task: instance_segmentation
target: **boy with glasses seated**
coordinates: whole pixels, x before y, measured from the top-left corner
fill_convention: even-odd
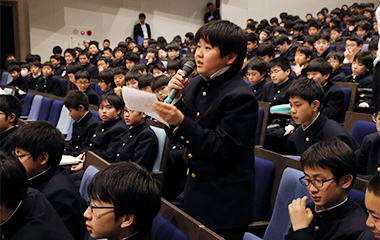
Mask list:
[[[90,87],[91,82],[90,77],[90,73],[85,70],[79,70],[79,71],[75,73],[75,77],[76,83],[75,83],[78,89],[83,92],[87,95],[89,99],[89,103],[95,105],[99,105],[98,100],[99,102],[99,97],[95,90]]]

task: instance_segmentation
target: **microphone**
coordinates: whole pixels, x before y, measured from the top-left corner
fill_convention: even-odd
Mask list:
[[[193,72],[195,67],[195,63],[192,61],[188,61],[184,64],[183,71],[185,75],[183,78],[185,79]],[[168,95],[164,101],[166,103],[171,104],[173,101],[176,95],[178,94],[179,90],[173,88]]]

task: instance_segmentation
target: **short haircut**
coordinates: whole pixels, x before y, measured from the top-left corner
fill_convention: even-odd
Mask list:
[[[89,52],[86,51],[82,51],[78,54],[78,58],[83,55],[87,57],[89,60],[90,56],[91,56]]]
[[[103,52],[105,51],[109,51],[112,55],[113,54],[113,50],[109,47],[108,47],[104,49]]]
[[[379,37],[374,38],[376,39],[371,40],[371,43],[370,41],[368,49],[369,51],[378,50],[378,47]]]
[[[103,80],[106,85],[110,84],[111,82],[111,88],[117,87],[116,86],[114,80],[114,71],[111,69],[104,69],[103,71],[99,72],[98,77],[98,79],[99,81]]]
[[[49,61],[47,61],[43,63],[42,66],[42,67],[47,66],[49,66],[53,71],[54,67],[53,64]]]
[[[282,35],[282,34],[278,36],[274,39],[274,44],[275,46],[284,44],[286,42],[289,46],[291,42],[289,39],[286,35]]]
[[[304,26],[301,24],[295,24],[293,27],[293,31],[298,31],[303,32],[304,30]]]
[[[150,53],[154,53],[157,58],[158,54],[158,49],[156,48],[150,47],[147,49],[147,53],[152,52]]]
[[[326,32],[319,32],[315,34],[314,37],[315,41],[317,41],[321,39],[326,40],[328,43],[330,40],[330,35]]]
[[[247,28],[251,30],[251,31],[255,31],[256,27],[256,24],[253,22],[251,22],[247,24]]]
[[[83,105],[86,111],[88,111],[89,107],[89,100],[87,95],[81,91],[77,90],[71,90],[67,95],[64,100],[64,104],[66,108],[72,108],[76,110],[78,110],[80,105]]]
[[[101,56],[97,58],[97,63],[100,61],[104,61],[105,63],[109,63],[110,61],[108,57],[105,57]]]
[[[247,42],[249,41],[253,43],[258,42],[259,40],[258,35],[254,33],[248,33],[246,34]]]
[[[139,77],[140,78],[142,74],[140,72],[133,70],[135,71],[129,71],[125,76],[125,82],[126,82],[133,79],[137,81],[139,81]]]
[[[52,59],[58,60],[56,61],[60,61],[60,56],[55,55],[51,55],[50,57],[50,61]]]
[[[249,61],[247,65],[247,69],[250,69],[258,71],[260,74],[261,76],[263,73],[267,73],[268,67],[268,63],[264,60],[258,57],[254,57]]]
[[[146,15],[144,13],[140,13],[139,16],[139,18],[146,18]]]
[[[194,34],[191,32],[187,32],[185,35],[185,37],[189,38],[190,41],[194,39]]]
[[[320,24],[317,20],[313,19],[315,20],[310,20],[308,23],[308,29],[312,27],[315,27],[316,29],[320,29]]]
[[[140,60],[138,55],[134,53],[128,52],[127,54],[126,52],[124,59],[125,57],[125,60],[133,61],[135,64],[139,62]]]
[[[306,71],[309,72],[318,72],[322,74],[322,75],[331,74],[333,70],[333,68],[332,66],[326,59],[322,58],[316,58],[309,62],[307,66],[306,67]]]
[[[110,40],[108,39],[104,39],[103,43],[107,42],[110,43]]]
[[[371,23],[369,21],[365,20],[362,20],[364,21],[360,21],[357,25],[357,28],[359,28],[359,27],[363,29],[364,31],[368,32],[373,28]]]
[[[150,86],[153,81],[155,80],[153,76],[149,74],[145,75],[141,75],[139,79],[138,84],[139,89],[140,89]]]
[[[270,19],[270,23],[273,24],[274,23],[278,24],[279,22],[277,17],[273,17]]]
[[[166,70],[165,66],[162,64],[154,64],[152,68],[151,69],[152,73],[153,71],[153,69],[157,69],[161,71],[161,72],[165,72]]]
[[[124,48],[120,47],[115,47],[113,51],[113,56],[115,56],[115,54],[117,51],[121,51],[122,53],[126,53],[125,52]]]
[[[280,13],[279,17],[280,15],[280,19],[283,19],[287,17],[288,16],[287,12],[284,12]]]
[[[167,43],[166,39],[162,36],[161,36],[157,38],[157,43],[162,44],[160,45],[165,46]],[[149,41],[148,39],[148,44],[150,44]],[[194,34],[193,37],[194,39]]]
[[[243,62],[245,58],[247,47],[247,41],[242,29],[235,24],[231,22],[223,20],[218,21],[212,21],[202,26],[197,32],[195,36],[195,42],[199,42],[201,38],[213,46],[213,47],[217,47],[220,49],[221,59],[231,53],[235,53],[237,54],[236,58],[232,64],[230,69],[235,73],[239,72],[242,66]]]
[[[136,63],[132,68],[131,70],[135,70],[143,72],[145,71],[143,70],[148,71],[148,69],[145,64],[141,63]]]
[[[25,169],[21,162],[16,159],[13,155],[8,152],[0,151],[0,187],[1,203],[5,205],[6,208],[11,210],[16,209],[18,205],[24,198],[27,192],[29,184],[27,178],[27,174]]]
[[[21,70],[21,69],[19,65],[17,64],[10,64],[7,68],[8,72],[10,73],[14,71],[18,72],[19,74]]]
[[[367,187],[367,191],[373,193],[376,197],[380,197],[380,173],[378,173],[372,177],[369,181]]]
[[[167,70],[175,70],[177,72],[178,69],[181,69],[181,66],[180,61],[176,60],[171,60],[173,61],[169,61],[167,65]]]
[[[338,25],[334,25],[333,27],[332,25],[330,32],[333,31],[335,31],[339,33],[342,33],[343,29],[342,30],[342,26]]]
[[[33,158],[33,161],[36,161],[37,157],[46,152],[49,156],[47,163],[48,166],[58,166],[61,160],[64,151],[65,141],[63,136],[61,132],[55,127],[48,122],[44,121],[35,121],[28,124],[21,126],[15,134],[13,138],[13,145],[17,148],[23,149],[31,154]]]
[[[332,17],[330,21],[330,22],[334,24],[333,26],[340,25],[340,19],[336,17]]]
[[[366,68],[370,70],[373,68],[373,62],[375,58],[373,54],[371,52],[367,51],[360,51],[355,55],[354,60],[355,61],[356,59],[359,63],[360,62],[365,65]]]
[[[71,73],[74,74],[79,71],[84,69],[83,68],[81,65],[73,63],[70,63],[66,68],[66,72],[67,74]]]
[[[303,46],[299,46],[296,51],[297,53],[297,51],[305,55],[306,57],[306,58],[310,56],[311,57],[313,53],[313,52],[309,47]]]
[[[278,26],[274,28],[274,32],[278,32],[280,34],[288,34],[288,33],[285,28]]]
[[[262,57],[266,56],[273,57],[274,57],[275,53],[275,48],[272,44],[268,42],[264,42],[259,45],[256,51],[257,56]]]
[[[351,35],[347,37],[345,41],[346,44],[347,40],[353,41],[357,43],[357,46],[363,45],[363,41],[362,37],[361,37],[357,35]]]
[[[77,57],[76,56],[76,51],[74,49],[70,48],[66,49],[64,52],[64,54],[68,53],[71,55],[72,55],[73,58]]]
[[[17,97],[10,95],[0,95],[0,111],[4,112],[6,118],[8,118],[13,112],[15,115],[15,120],[13,121],[13,125],[16,125],[18,120],[20,116],[22,111],[22,107],[23,107],[21,102]]]
[[[123,110],[124,108],[124,102],[121,96],[117,95],[114,93],[104,93],[99,99],[99,105],[104,101],[109,101],[107,102],[117,110]]]
[[[168,44],[166,48],[167,48],[168,51],[171,50],[179,51],[180,49],[179,48],[179,44],[175,42],[171,42],[173,43]]]
[[[41,62],[39,61],[33,61],[28,65],[33,66],[35,66],[39,68],[43,67],[42,66]]]
[[[91,77],[89,72],[85,70],[80,70],[76,72],[75,75],[75,79],[77,80],[81,78],[82,78],[86,79],[90,81],[90,77]]]
[[[158,89],[164,86],[168,85],[168,84],[170,80],[171,79],[167,76],[163,75],[160,76],[155,78],[153,82],[152,80],[151,87],[153,92],[157,89]]]
[[[292,68],[291,67],[289,60],[284,57],[277,57],[279,58],[275,58],[271,60],[270,59],[269,65],[269,69],[277,66],[281,68],[284,72],[285,71]]]
[[[317,142],[308,148],[302,155],[300,160],[302,168],[308,167],[314,169],[318,167],[323,169],[330,170],[334,176],[335,182],[339,182],[340,178],[348,174],[352,175],[353,179],[351,185],[348,187],[347,192],[351,189],[354,183],[356,176],[356,171],[357,161],[355,155],[353,151],[348,145],[337,138],[334,137],[329,139]]]
[[[97,48],[98,50],[99,48],[99,43],[96,41],[90,41],[89,44],[89,48],[91,45],[95,45]]]
[[[309,79],[305,77],[301,77],[295,81],[294,82],[289,88],[287,91],[286,95],[290,98],[291,97],[299,97],[306,100],[310,104],[317,99],[321,104],[324,96],[324,91],[320,83],[311,79]],[[320,105],[319,110],[321,107]]]
[[[121,74],[126,75],[128,73],[128,69],[124,66],[119,66],[115,68],[114,71],[114,76],[117,75]]]
[[[328,53],[326,57],[327,60],[331,58],[335,59],[339,61],[339,63],[343,63],[345,57],[343,52],[341,51],[332,51]]]
[[[304,40],[304,44],[306,42],[311,45],[313,46],[313,45],[315,41],[315,40],[314,36],[309,36],[311,35],[307,36],[306,36]]]
[[[55,48],[54,46],[52,50],[53,54],[62,54],[62,48],[60,46],[55,46]]]

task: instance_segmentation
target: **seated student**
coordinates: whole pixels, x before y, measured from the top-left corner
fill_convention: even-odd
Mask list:
[[[137,55],[133,53],[127,53],[127,55],[126,53],[124,57],[125,59],[125,65],[127,69],[132,70],[133,66],[138,63],[139,63],[140,60],[138,55]]]
[[[117,48],[114,48],[113,53],[114,58],[112,63],[111,66],[112,67],[116,67],[114,68],[121,66],[125,66],[126,64],[124,57],[125,52],[123,48],[119,47],[115,47]]]
[[[79,59],[79,61],[82,66],[90,75],[90,79],[97,79],[98,72],[98,68],[94,64],[90,63],[90,53],[83,51],[81,52],[80,52],[78,57]]]
[[[64,103],[65,107],[69,110],[69,114],[74,121],[72,129],[72,136],[70,140],[65,142],[65,149],[64,154],[67,155],[77,156],[85,151],[83,150],[88,146],[90,138],[91,138],[94,132],[96,127],[100,121],[98,117],[93,115],[89,110],[89,101],[87,96],[83,92],[76,90],[71,90],[65,98]]]
[[[298,42],[303,42],[305,38],[305,35],[303,35],[304,29],[304,28],[303,24],[302,24],[298,23],[300,24],[295,24],[293,28],[293,37],[294,35],[293,39],[294,39]]]
[[[275,55],[275,48],[272,43],[266,42],[268,43],[263,43],[259,45],[256,51],[256,55],[264,60],[269,63],[269,61],[273,59]]]
[[[299,179],[301,183],[306,186],[313,201],[307,204],[308,197],[306,196],[294,200],[288,206],[291,223],[291,228],[285,238],[285,240],[301,239],[305,240],[310,239],[327,239],[331,240],[352,239],[356,239],[366,228],[365,224],[366,214],[360,205],[347,197],[347,194],[353,186],[356,178],[356,168],[357,163],[353,151],[345,143],[335,138],[318,142],[305,151],[300,160],[305,176]]]
[[[169,93],[168,82],[169,84],[170,78],[167,76],[163,75],[154,79],[151,84],[151,88],[153,92],[156,96],[158,100],[162,102],[165,100]]]
[[[158,49],[151,47],[150,46],[147,50],[146,60],[147,58],[147,60],[145,64],[150,71],[151,71],[151,69],[155,64],[159,64],[163,65],[161,61],[159,60],[158,55]]]
[[[113,54],[113,50],[112,49],[108,47],[109,48],[105,48],[102,53],[102,57],[106,57],[109,59],[109,63],[111,66],[114,58]],[[100,58],[99,56],[98,59]]]
[[[79,64],[69,64],[66,69],[65,71],[69,80],[71,85],[71,89],[77,90],[75,75],[77,71],[83,70],[83,67]]]
[[[138,85],[139,78],[143,75],[137,71],[129,71],[125,76],[125,82],[126,82],[125,86],[128,87],[134,88],[139,90]]]
[[[257,36],[257,34],[253,33],[248,33],[247,35],[246,33],[247,41],[247,56],[248,60],[256,56],[256,51],[258,47],[258,44],[259,40]]]
[[[177,72],[180,68],[181,70],[181,65],[180,61],[175,60],[173,61],[169,61],[167,67],[167,72],[168,76],[174,76]]]
[[[269,41],[270,35],[270,31],[267,29],[262,29],[259,35],[259,43],[261,44],[266,42]]]
[[[31,73],[30,72],[29,65],[25,63],[22,63],[20,66],[21,70],[20,75],[26,79],[29,75],[30,76]]]
[[[89,206],[84,213],[85,218],[87,219],[86,224],[92,238],[99,239],[105,238],[110,239],[152,239],[151,227],[153,218],[157,215],[161,204],[160,191],[156,183],[148,171],[134,163],[128,162],[121,162],[112,164],[99,172],[92,178],[88,186]],[[110,209],[101,209],[103,208],[112,208]]]
[[[151,72],[152,74],[155,78],[162,75],[167,75],[167,72],[165,66],[161,64],[157,64],[152,67],[152,72]],[[178,60],[173,60],[176,61]]]
[[[344,53],[340,51],[331,51],[326,57],[326,58],[331,65],[332,65],[333,69],[330,77],[330,81],[335,82],[339,82],[344,81],[344,80],[346,76],[344,72],[343,72],[341,68],[343,65],[344,57]]]
[[[293,70],[297,78],[302,77],[306,77],[307,75],[306,68],[308,64],[312,57],[313,52],[312,51],[309,47],[301,46],[297,48],[295,56],[295,62],[296,64]]]
[[[358,22],[357,27],[356,34],[362,38],[364,42],[365,41],[371,41],[371,34],[370,32],[372,29],[373,28],[371,23],[370,22],[366,20],[361,20],[363,21]]]
[[[132,52],[133,49],[135,49],[133,48],[137,46],[137,44],[135,40],[131,40],[128,42],[128,46],[126,47],[128,47],[126,51],[127,52]]]
[[[270,102],[272,106],[289,103],[289,100],[286,94],[287,90],[292,84],[294,81],[294,79],[290,78],[291,67],[289,62],[286,58],[280,57],[272,59],[269,63],[270,76],[272,81],[268,82],[264,85],[263,96],[262,101],[266,102]]]
[[[13,64],[7,67],[8,71],[13,80],[9,83],[6,85],[13,86],[16,88],[16,92],[15,95],[18,99],[23,100],[28,90],[27,80],[23,77],[21,75],[21,69],[17,64]]]
[[[13,138],[13,143],[15,147],[15,155],[24,166],[26,170],[29,183],[31,187],[41,192],[56,210],[68,229],[75,239],[83,239],[85,229],[84,220],[81,215],[86,207],[86,203],[80,195],[76,186],[69,172],[66,168],[59,166],[64,150],[64,138],[60,131],[49,123],[44,121],[36,121],[20,127]]]
[[[257,100],[258,101],[262,101],[263,96],[264,92],[264,86],[266,82],[267,77],[268,63],[264,60],[258,57],[254,57],[248,62],[247,67],[247,72],[248,80],[250,81],[251,85],[250,87],[254,93]]]
[[[0,120],[1,118],[0,125],[0,150],[2,150],[10,152],[14,150],[14,148],[12,145],[12,138],[18,129],[17,122],[21,114],[22,109],[22,105],[21,101],[14,96],[10,95],[0,95]]]
[[[104,70],[109,68],[110,66],[110,61],[108,57],[104,57],[102,56],[97,59],[97,68],[99,73]]]
[[[114,82],[116,86],[114,90],[114,91],[117,95],[121,96],[122,91],[122,87],[125,86],[126,86],[126,82],[125,77],[127,73],[130,71],[126,68],[122,66],[121,66],[114,69]]]
[[[275,38],[273,43],[276,47],[279,52],[281,53],[280,56],[285,58],[288,59],[289,62],[293,62],[294,60],[294,56],[296,55],[296,51],[298,47],[299,46],[292,45],[287,35],[280,35]]]
[[[344,39],[342,37],[342,27],[340,25],[336,25],[332,27],[330,31],[330,40],[332,43],[343,42],[344,42]]]
[[[102,122],[99,123],[95,129],[94,133],[89,141],[91,142],[85,148],[82,154],[78,155],[77,158],[82,159],[87,151],[92,151],[101,157],[106,161],[113,162],[117,154],[117,150],[120,145],[121,138],[125,133],[128,129],[125,123],[121,117],[122,111],[124,107],[124,103],[122,98],[114,93],[106,93],[101,96],[99,100],[99,116]],[[72,167],[72,171],[80,171],[83,167],[83,163]]]
[[[126,125],[130,127],[127,132],[124,133],[117,151],[115,162],[124,161],[130,161],[138,164],[144,167],[150,171],[152,171],[155,159],[157,155],[158,149],[158,141],[156,136],[154,132],[150,127],[145,121],[147,116],[145,113],[136,111],[130,110],[125,105],[124,112],[124,118]]]
[[[315,40],[314,36],[309,36],[311,35],[305,37],[305,38],[302,46],[309,47],[313,52],[315,51],[314,44]]]
[[[45,62],[42,66],[43,78],[38,84],[38,88],[37,86],[36,91],[52,94],[58,96],[62,96],[62,89],[59,78],[58,77],[54,75],[53,64],[50,62]]]
[[[180,61],[182,58],[180,52],[180,48],[178,44],[179,43],[173,42],[169,44],[168,44],[166,48],[167,48],[167,52],[170,59],[172,60],[176,60]]]
[[[369,51],[376,57],[377,57],[377,54],[379,42],[379,37],[377,37],[374,39],[369,43],[368,50]]]
[[[64,56],[62,56],[62,48],[60,46],[57,46],[53,47],[52,51],[54,56],[55,56],[59,57],[60,65],[62,66],[66,66],[66,62]]]
[[[151,83],[156,79],[151,75],[141,75],[138,82],[138,87],[140,90],[148,92],[153,93],[151,86]]]
[[[39,61],[34,61],[29,64],[31,74],[27,79],[26,77],[26,81],[28,89],[35,90],[37,89],[39,82],[41,82],[43,78],[43,74],[41,72],[42,65],[41,64]]]
[[[54,73],[54,75],[61,76],[64,70],[65,70],[63,65],[61,65],[60,61],[61,61],[59,56],[53,55],[50,57],[50,61],[53,65]]]
[[[352,35],[348,37],[347,37],[345,41],[345,53],[344,51],[345,58],[343,63],[352,63],[354,60],[355,55],[360,51],[363,45],[363,41],[361,37],[357,35]]]
[[[148,68],[145,64],[141,63],[139,63],[135,64],[132,68],[132,70],[135,70],[139,72],[144,75],[147,75],[148,73]]]
[[[110,92],[114,92],[114,89],[116,86],[114,82],[114,71],[111,69],[106,69],[98,73],[98,84],[100,87],[103,93],[101,94],[104,94]]]
[[[96,65],[97,58],[101,56],[102,55],[100,51],[99,50],[99,43],[96,41],[90,41],[89,44],[88,51],[90,54],[90,63],[93,63],[91,64]]]
[[[32,188],[28,188],[28,183],[25,169],[21,163],[13,156],[9,153],[0,151],[0,182],[1,186],[0,215],[1,217],[0,232],[2,239],[16,239],[47,240],[54,239],[69,240],[74,239],[68,230],[53,207],[40,192]]]
[[[308,30],[309,36],[313,36],[322,29],[321,28],[321,27],[318,21],[314,19],[315,20],[310,20],[308,23]]]
[[[326,58],[327,54],[331,51],[328,49],[330,45],[330,37],[328,33],[324,32],[319,32],[313,36],[315,39],[314,46],[316,50],[313,55],[312,58],[312,59],[319,58]]]
[[[76,51],[74,49],[70,48],[69,48],[64,51],[64,55],[66,64],[65,67],[66,67],[71,64],[75,64],[79,65],[81,64],[77,61],[76,60]],[[66,75],[65,71],[64,71],[61,76],[65,76]]]
[[[324,93],[322,86],[318,82],[311,79],[301,78],[296,80],[288,90],[287,94],[291,108],[291,115],[296,124],[303,125],[296,129],[292,135],[290,135],[287,141],[288,145],[284,151],[289,154],[301,156],[303,152],[316,142],[327,139],[331,137],[337,137],[351,147],[351,149],[356,150],[359,146],[353,137],[339,124],[335,121],[327,118],[324,114],[320,112],[321,106],[323,101]]]
[[[95,91],[90,85],[91,84],[90,75],[86,70],[80,70],[75,73],[76,85],[78,89],[86,94],[89,100],[90,104],[96,105],[100,104],[98,102],[99,97],[97,93]]]

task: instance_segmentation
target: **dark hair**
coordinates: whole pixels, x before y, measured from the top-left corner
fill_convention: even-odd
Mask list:
[[[91,180],[88,186],[88,193],[89,195],[90,199],[114,204],[115,208],[115,221],[124,215],[134,215],[136,224],[135,227],[134,232],[147,230],[151,228],[153,218],[157,215],[161,205],[160,191],[155,181],[151,175],[147,170],[135,163],[131,162],[117,162],[119,163],[114,163],[97,173]]]
[[[356,59],[359,63],[360,62],[365,65],[366,68],[370,70],[373,68],[373,62],[375,58],[373,54],[371,52],[367,51],[360,51],[355,55],[354,60],[355,61]]]
[[[378,47],[379,37],[374,38],[376,39],[371,40],[371,42],[369,44],[368,49],[369,51],[378,50]]]
[[[291,67],[289,60],[284,57],[277,57],[279,58],[275,58],[271,60],[270,59],[269,65],[269,69],[277,66],[281,68],[284,72],[285,71],[292,68]]]
[[[281,12],[279,16],[281,20],[282,19],[283,19],[287,17],[288,16],[287,12],[282,12],[282,14]]]
[[[311,35],[307,36],[306,36],[304,40],[304,44],[306,42],[313,46],[315,41],[315,40],[314,36],[309,36]]]
[[[55,46],[55,48],[54,46],[52,50],[53,54],[62,54],[62,48],[60,46]]]
[[[146,15],[144,13],[140,13],[139,16],[139,18],[146,18]]]
[[[84,69],[83,68],[81,65],[73,63],[70,63],[66,68],[66,72],[67,74],[71,73],[74,74],[79,71]]]
[[[123,74],[123,75],[127,74],[129,70],[124,66],[119,66],[115,68],[114,71],[114,76],[116,75]]]
[[[268,69],[268,63],[264,60],[258,57],[254,57],[249,61],[247,65],[247,69],[250,69],[258,71],[260,74],[261,76],[264,73],[266,73]]]
[[[332,66],[326,59],[322,58],[316,58],[309,62],[307,66],[306,67],[306,71],[309,72],[318,72],[322,74],[322,75],[331,74],[333,70],[333,68]]]
[[[278,32],[280,34],[288,34],[288,33],[285,28],[278,26],[274,28],[274,32]]]
[[[308,24],[308,29],[312,27],[315,27],[316,29],[320,29],[320,24],[317,20],[313,19],[309,21]]]
[[[376,197],[380,197],[380,173],[378,173],[372,177],[369,181],[367,187],[367,191],[373,193]]]
[[[77,90],[71,90],[67,95],[64,100],[64,104],[66,108],[72,108],[76,110],[80,109],[79,108],[79,105],[83,105],[86,111],[88,111],[89,107],[89,100],[87,95],[81,91]]]
[[[157,38],[157,42],[163,46],[166,46],[167,42],[165,38],[162,36],[161,36]],[[150,46],[149,40],[148,43]]]
[[[166,46],[168,47],[166,47],[168,51],[171,50],[179,51],[179,44],[176,42],[171,42],[171,43]]]
[[[138,84],[139,89],[141,89],[151,85],[151,84],[154,80],[154,77],[152,75],[148,74],[149,75],[141,75],[139,79]]]
[[[330,21],[330,23],[331,23],[335,24],[333,26],[341,25],[340,24],[340,19],[336,17],[332,17]]]
[[[298,31],[303,32],[304,31],[304,27],[303,24],[295,24],[293,28],[293,31]]]
[[[341,63],[343,63],[345,56],[344,58],[344,53],[341,51],[332,51],[328,53],[326,57],[327,60],[331,58],[338,60]]]
[[[31,66],[35,66],[39,68],[43,67],[42,66],[41,62],[39,61],[35,61],[37,60],[33,61],[28,65]]]
[[[347,37],[345,41],[346,44],[347,40],[353,41],[357,43],[357,46],[363,45],[363,41],[362,37],[361,37],[357,35],[351,35]]]
[[[151,69],[151,70],[153,74],[153,70],[156,69],[160,70],[161,72],[165,72],[166,70],[165,66],[162,64],[154,64],[152,68]]]
[[[259,40],[258,36],[256,35],[258,34],[252,33],[248,33],[246,34],[247,42],[250,41],[253,43],[258,42]]]
[[[64,147],[65,143],[64,138],[61,132],[56,128],[48,122],[44,121],[35,121],[28,124],[21,126],[15,134],[13,138],[13,144],[16,148],[20,148],[25,150],[31,154],[33,158],[33,161],[36,161],[37,157],[43,153],[47,153],[49,156],[47,163],[48,166],[58,166],[61,160],[64,151]]]
[[[286,20],[284,24],[284,28],[287,30],[291,30],[292,29],[294,25],[293,21],[289,20]]]
[[[104,61],[105,63],[109,63],[110,61],[108,57],[101,56],[97,58],[97,63],[100,61]]]
[[[170,80],[171,79],[167,76],[163,75],[160,76],[155,78],[153,82],[152,80],[150,87],[151,86],[153,92],[157,89],[161,88],[163,86],[169,85],[168,84]]]
[[[109,47],[108,47],[104,49],[103,52],[105,51],[109,51],[112,55],[113,54],[113,50]]]
[[[34,55],[30,54],[29,54],[25,57],[25,61],[28,63],[29,63],[35,60],[35,59]]]
[[[0,150],[0,180],[1,202],[5,205],[7,209],[12,210],[16,208],[20,202],[25,197],[29,185],[25,168],[13,155],[8,152]]]
[[[124,102],[121,96],[117,95],[114,93],[109,92],[102,95],[99,99],[99,105],[104,101],[109,101],[107,102],[117,110],[123,110],[124,108]]]
[[[337,31],[335,32],[341,33],[342,31],[342,27],[339,25],[334,25],[333,27],[332,25],[330,32],[333,31]]]
[[[275,48],[272,44],[268,42],[264,42],[259,45],[256,51],[257,56],[262,57],[266,56],[273,57],[275,53]]]
[[[156,48],[150,47],[147,49],[147,53],[149,53],[150,52],[155,54],[155,57],[159,56],[158,55],[158,49]]]
[[[66,49],[64,52],[64,56],[67,52],[68,53],[71,55],[72,55],[73,58],[76,58],[76,51],[74,49],[70,48]]]
[[[241,68],[246,54],[247,46],[247,41],[243,32],[242,29],[233,23],[223,20],[218,21],[212,21],[202,26],[197,32],[195,36],[195,42],[199,42],[201,38],[210,44],[211,46],[219,48],[221,53],[221,59],[231,53],[236,53],[237,57],[231,65],[231,69],[234,73],[238,73]]]
[[[178,69],[181,69],[180,61],[176,60],[171,60],[173,61],[169,61],[167,65],[167,70],[175,70],[177,72]]]
[[[362,28],[364,31],[368,32],[373,28],[371,23],[370,22],[366,20],[364,20],[360,21],[357,25],[357,28]]]
[[[278,36],[274,39],[274,44],[275,46],[284,44],[286,42],[289,46],[291,42],[289,39],[286,35],[282,35],[282,34]]]
[[[91,56],[89,52],[86,51],[82,51],[78,54],[78,58],[83,55],[87,57],[89,60],[90,56]]]
[[[256,27],[256,24],[253,22],[251,22],[247,24],[247,28],[251,30],[251,31],[255,31]]]
[[[273,17],[270,19],[270,23],[273,24],[274,23],[278,24],[279,22],[277,17]]]
[[[12,123],[13,126],[16,125],[19,118],[21,114],[22,110],[22,104],[20,100],[16,97],[11,95],[0,95],[0,111],[4,112],[6,118],[7,118],[13,113],[15,114],[15,118],[13,122]]]
[[[116,47],[116,49],[115,47],[113,51],[113,55],[115,58],[115,54],[117,51],[121,51],[124,55],[125,51],[122,47]]]
[[[317,41],[321,39],[326,40],[328,43],[330,40],[330,35],[326,32],[317,32],[314,36],[315,41]]]
[[[334,137],[329,139],[317,142],[308,148],[302,155],[300,160],[302,168],[308,167],[314,169],[318,167],[325,169],[330,170],[334,176],[335,182],[339,183],[340,178],[348,174],[352,175],[353,179],[351,185],[348,187],[347,192],[351,189],[354,183],[356,176],[356,171],[357,161],[355,155],[353,151],[348,145],[337,138]]]
[[[326,14],[324,11],[319,11],[317,14],[317,15],[322,14],[325,18]]]
[[[97,48],[98,50],[99,48],[99,43],[98,42],[93,40],[94,41],[90,41],[89,44],[89,48],[91,45],[95,45]]]
[[[302,77],[298,79],[289,87],[286,94],[289,98],[291,97],[295,97],[297,96],[308,101],[310,105],[313,101],[318,100],[321,104],[324,96],[324,91],[320,83],[311,79],[309,79],[305,77]],[[320,105],[319,110],[321,107]]]
[[[49,66],[53,71],[54,67],[53,64],[49,61],[47,61],[43,63],[42,66],[42,67],[47,66]]]
[[[81,78],[82,78],[86,79],[90,81],[90,77],[91,77],[89,72],[85,70],[80,70],[76,72],[75,75],[75,79],[77,80]]]
[[[140,61],[139,56],[134,53],[128,52],[127,54],[126,52],[124,59],[125,57],[125,60],[133,61],[135,64],[139,62]]]
[[[10,74],[12,72],[15,71],[17,72],[20,73],[21,69],[19,65],[17,64],[12,64],[8,65],[7,69]]]
[[[189,38],[190,41],[194,39],[194,34],[191,32],[187,32],[185,35],[185,37]]]
[[[297,51],[305,55],[306,57],[306,58],[310,56],[311,57],[313,53],[311,49],[309,47],[303,46],[299,46],[296,51],[297,53]]]
[[[52,59],[58,60],[56,61],[60,61],[60,57],[56,55],[51,55],[50,57],[50,61]]]
[[[134,80],[139,81],[139,77],[140,78],[142,74],[139,72],[135,70],[131,71],[129,71],[125,76],[125,82],[130,81],[128,80],[136,79]]]
[[[104,69],[103,71],[99,72],[98,76],[98,80],[100,81],[103,80],[106,85],[110,84],[111,82],[111,88],[115,88],[116,86],[114,80],[114,71],[111,69]]]
[[[147,70],[148,72],[148,69],[145,64],[141,63],[136,63],[132,68],[131,70],[135,70],[139,71],[144,72],[144,68],[146,72]]]
[[[110,40],[108,39],[104,39],[103,43],[106,42],[110,43]]]

